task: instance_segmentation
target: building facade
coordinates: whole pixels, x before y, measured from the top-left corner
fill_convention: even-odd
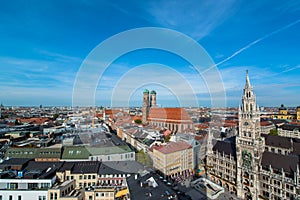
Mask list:
[[[287,108],[282,104],[278,109],[278,114],[271,115],[272,118],[275,119],[273,118],[277,119],[281,119],[292,120],[297,118],[298,117],[294,115],[296,114],[290,114]]]
[[[192,146],[187,143],[183,141],[179,142],[170,142],[165,145],[162,145],[154,147],[152,156],[153,162],[153,167],[157,170],[158,170],[162,173],[167,176],[174,177],[188,173],[192,173],[195,167],[194,159],[194,154]]]
[[[148,119],[149,124],[159,127],[166,128],[170,130],[174,133],[182,133],[186,131],[193,130],[194,128],[193,122],[191,118],[187,112],[184,108],[152,108],[151,107],[150,112]]]
[[[265,135],[261,134],[260,119],[260,112],[256,102],[256,98],[250,83],[249,77],[247,72],[246,78],[246,82],[242,98],[242,104],[239,108],[238,114],[239,120],[239,128],[238,135],[223,141],[220,140],[208,142],[207,170],[207,174],[210,179],[229,191],[236,194],[238,198],[245,199],[296,199],[300,197],[299,172],[299,166],[300,144],[298,139],[284,137],[271,135]]]

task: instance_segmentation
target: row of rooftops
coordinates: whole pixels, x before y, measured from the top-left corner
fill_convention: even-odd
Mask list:
[[[91,161],[65,162],[37,162],[31,159],[10,159],[0,163],[0,178],[3,179],[40,179],[50,179],[55,176],[56,172],[64,172],[68,170],[73,174],[96,174],[100,175],[123,174],[133,174],[144,169],[144,166],[137,162],[133,161],[113,161],[109,162]]]
[[[20,148],[12,147],[7,150],[5,156],[7,158],[49,158],[67,160],[85,159],[89,159],[89,156],[102,155],[108,155],[126,153],[130,153],[134,151],[127,146],[129,145],[119,145],[121,146],[103,147],[98,147],[76,146],[67,146],[60,148]]]

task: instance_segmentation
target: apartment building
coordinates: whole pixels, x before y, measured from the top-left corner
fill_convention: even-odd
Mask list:
[[[182,141],[179,142],[169,142],[165,144],[158,146],[153,146],[153,152],[151,153],[153,161],[153,167],[157,170],[158,170],[162,173],[167,176],[174,177],[176,177],[185,173],[192,173],[195,167],[193,147],[186,142]]]

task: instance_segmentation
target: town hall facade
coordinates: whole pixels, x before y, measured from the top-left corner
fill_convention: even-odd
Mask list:
[[[210,179],[223,187],[228,191],[235,194],[242,199],[297,199],[300,197],[299,174],[299,170],[300,140],[273,135],[261,134],[260,121],[260,113],[259,108],[256,103],[256,97],[253,91],[247,71],[246,78],[246,82],[242,97],[242,103],[238,110],[239,126],[238,134],[234,137],[223,140],[217,140],[210,142],[208,146],[207,163],[207,174]]]

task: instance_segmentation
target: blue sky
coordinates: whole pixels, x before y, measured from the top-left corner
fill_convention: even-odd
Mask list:
[[[222,78],[226,95],[226,105],[231,106],[237,106],[240,102],[242,91],[245,81],[245,69],[249,70],[250,78],[257,97],[258,104],[264,106],[278,106],[282,103],[288,106],[300,106],[300,36],[300,4],[299,0],[289,1],[273,1],[269,0],[255,1],[235,1],[231,0],[209,1],[166,1],[87,1],[83,0],[71,1],[46,0],[42,1],[17,1],[0,1],[0,101],[5,105],[71,105],[73,88],[77,74],[83,62],[92,50],[105,40],[118,33],[135,28],[148,27],[157,27],[166,28],[178,31],[194,39],[203,47],[213,60]],[[169,74],[171,68],[192,86],[200,106],[210,106],[211,96],[202,78],[188,62],[169,52],[165,52],[153,49],[144,49],[121,56],[108,68],[100,79],[96,92],[96,105],[111,105],[112,92],[122,85],[126,91],[126,84],[122,83],[121,79],[127,76],[131,77],[132,84],[136,84],[135,90],[130,91],[131,95],[129,99],[123,99],[122,93],[114,94],[119,101],[119,105],[141,105],[141,94],[144,88],[157,90],[157,101],[160,106],[181,106],[178,100],[179,94],[172,92],[170,88],[180,87],[180,83]],[[148,65],[143,67],[144,73],[127,75],[135,68],[150,63],[156,63],[161,64],[161,71]],[[167,82],[163,84],[158,81],[148,85],[139,85],[145,77],[158,76]]]

